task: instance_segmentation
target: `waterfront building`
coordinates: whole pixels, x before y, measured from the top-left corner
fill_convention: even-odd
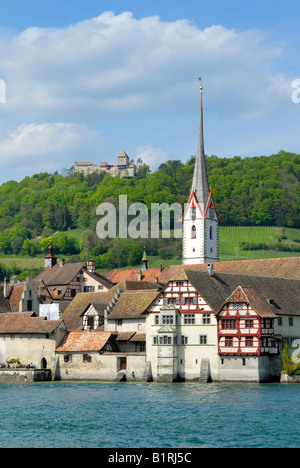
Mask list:
[[[268,276],[215,273],[210,265],[207,272],[194,269],[190,270],[184,268],[169,280],[147,311],[146,328],[146,340],[147,360],[151,362],[153,379],[159,381],[189,380],[204,381],[234,380],[249,381],[262,381],[279,378],[282,367],[280,356],[281,345],[287,334],[293,342],[292,352],[297,349],[300,335],[300,310],[299,306],[300,288],[300,280],[266,277]],[[283,322],[290,324],[290,329],[283,328]]]
[[[13,359],[19,359],[20,363],[24,365],[33,364],[35,368],[44,369],[51,369],[54,377],[55,374],[57,361],[55,353],[57,347],[65,335],[67,330],[63,321],[49,321],[42,317],[36,317],[34,313],[29,312],[27,313],[14,313],[0,314],[0,362],[4,368],[5,363]]]

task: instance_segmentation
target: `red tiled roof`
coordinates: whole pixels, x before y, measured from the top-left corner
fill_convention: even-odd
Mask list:
[[[141,268],[136,268],[132,269],[128,269],[122,270],[117,269],[112,271],[107,274],[107,278],[114,283],[119,283],[124,280],[131,280],[138,281],[138,275]],[[162,273],[160,268],[151,268],[146,271],[142,271],[142,281],[155,282],[157,277],[160,282],[160,277]]]
[[[60,346],[55,350],[58,352],[79,352],[100,351],[110,339],[111,333],[107,332],[93,331],[70,331],[64,338]]]
[[[226,273],[252,275],[282,278],[299,279],[300,277],[300,256],[298,257],[275,258],[269,259],[243,260],[217,262],[213,264],[214,273]],[[178,272],[186,270],[207,271],[207,264],[196,264],[194,265],[173,265],[168,268],[165,268],[159,277],[159,282],[166,283]]]
[[[0,334],[10,333],[15,334],[22,334],[26,333],[30,334],[37,333],[52,333],[59,325],[61,321],[49,321],[44,317],[36,317],[32,316],[32,312],[27,313],[14,313],[2,314],[0,317]]]

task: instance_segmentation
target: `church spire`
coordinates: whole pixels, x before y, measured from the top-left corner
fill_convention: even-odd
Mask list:
[[[195,163],[193,180],[192,185],[192,190],[195,194],[198,203],[202,212],[204,213],[206,208],[209,197],[210,192],[207,173],[205,160],[204,145],[203,115],[203,98],[202,100],[203,90],[202,84],[201,82],[200,91],[200,119],[199,126],[198,145]]]

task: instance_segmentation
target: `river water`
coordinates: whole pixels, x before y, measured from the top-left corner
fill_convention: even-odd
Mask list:
[[[47,382],[47,383],[0,383],[1,406],[0,441],[1,447],[16,448],[194,448],[291,448],[300,447],[300,384],[224,384],[218,383],[208,384],[180,383],[172,384],[138,383]]]

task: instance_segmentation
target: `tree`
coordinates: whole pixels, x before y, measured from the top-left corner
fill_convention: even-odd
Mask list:
[[[291,354],[290,349],[288,345],[287,341],[285,341],[283,347],[283,354],[282,359],[284,370],[286,373],[286,374],[290,375],[293,373],[294,365]]]

